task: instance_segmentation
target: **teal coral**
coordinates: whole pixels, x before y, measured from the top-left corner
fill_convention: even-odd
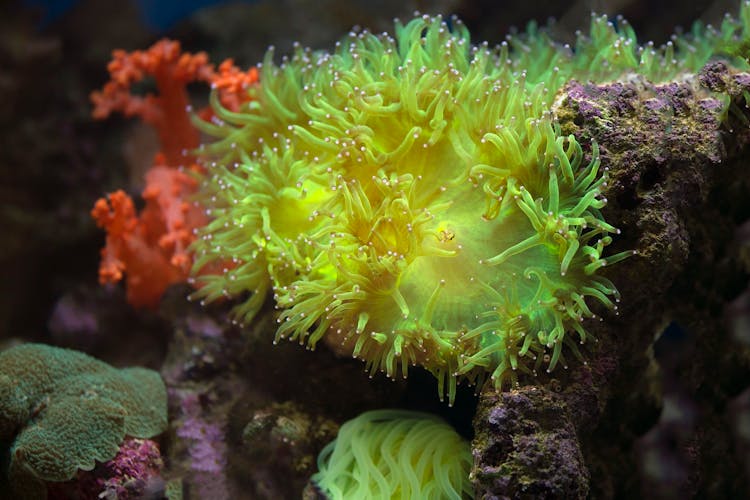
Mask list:
[[[472,459],[469,443],[444,421],[432,415],[404,410],[377,410],[366,412],[347,422],[342,426],[336,439],[322,450],[318,459],[319,471],[311,478],[330,500],[355,499],[452,499],[473,498],[469,475]]]
[[[130,368],[118,369],[80,352],[38,344],[25,344],[0,352],[0,443],[4,443],[3,460],[8,469],[6,478],[0,479],[0,494],[5,488],[16,498],[46,498],[45,482],[65,481],[73,478],[78,470],[92,470],[97,462],[104,462],[115,456],[125,436],[146,438],[162,433],[167,426],[166,389],[158,373],[144,368]]]
[[[200,127],[217,139],[198,153],[208,171],[202,181],[200,200],[211,219],[194,246],[196,297],[207,302],[222,297],[242,297],[234,312],[241,323],[250,322],[271,292],[280,314],[276,340],[287,338],[313,348],[322,339],[335,350],[364,360],[369,371],[406,376],[409,366],[421,365],[438,377],[440,393],[453,401],[459,376],[478,383],[488,374],[497,388],[517,381],[517,371],[532,373],[566,363],[563,348],[580,357],[577,345],[592,337],[586,322],[597,316],[596,303],[614,311],[620,294],[600,270],[635,253],[605,254],[617,231],[600,213],[606,202],[607,172],[601,168],[596,144],[580,144],[575,137],[562,135],[552,111],[559,88],[571,79],[602,81],[632,74],[658,81],[698,69],[713,56],[723,56],[739,66],[750,23],[750,4],[745,2],[738,20],[727,18],[719,30],[700,27],[660,49],[640,45],[625,20],[593,16],[589,36],[580,36],[574,49],[557,44],[534,25],[495,49],[470,43],[469,33],[459,20],[424,16],[396,26],[396,34],[349,33],[331,54],[296,47],[293,56],[275,65],[271,49],[262,64],[259,86],[248,89],[253,99],[236,113],[223,108],[213,92],[214,119]]]

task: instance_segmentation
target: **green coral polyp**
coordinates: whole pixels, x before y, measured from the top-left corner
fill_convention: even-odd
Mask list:
[[[506,64],[508,46],[494,50],[470,44],[468,31],[458,20],[424,16],[396,26],[396,37],[351,32],[330,55],[297,47],[292,58],[277,66],[269,50],[261,69],[259,86],[250,90],[255,100],[240,112],[229,112],[213,99],[216,120],[201,126],[218,139],[201,150],[208,170],[203,180],[203,201],[212,219],[196,244],[197,299],[250,294],[236,309],[238,320],[248,323],[258,311],[270,289],[279,312],[277,339],[288,338],[313,348],[321,339],[338,351],[364,360],[368,370],[406,376],[409,365],[421,365],[438,377],[441,392],[453,400],[458,376],[477,383],[489,372],[497,387],[515,381],[516,370],[530,372],[564,363],[563,344],[574,346],[588,337],[586,320],[594,317],[592,301],[614,310],[619,297],[614,285],[597,271],[626,257],[630,252],[605,257],[604,251],[616,229],[604,221],[600,210],[605,204],[606,172],[602,172],[595,143],[585,152],[574,136],[562,137],[550,111],[556,88],[533,82],[513,64]],[[211,266],[223,269],[219,274],[204,271]]]

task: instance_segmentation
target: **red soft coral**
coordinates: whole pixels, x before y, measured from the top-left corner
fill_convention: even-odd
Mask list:
[[[212,85],[219,93],[219,97],[223,106],[232,111],[238,111],[243,104],[252,100],[247,90],[257,83],[259,76],[257,68],[251,68],[246,72],[242,71],[234,65],[232,59],[227,59],[220,64],[218,68],[218,72],[212,80]]]
[[[135,306],[155,307],[168,285],[186,281],[192,262],[188,248],[194,237],[194,229],[204,225],[207,220],[201,208],[190,201],[197,187],[189,172],[200,170],[191,153],[199,144],[199,131],[191,124],[190,107],[186,85],[191,82],[202,81],[217,89],[221,102],[233,111],[250,100],[248,87],[257,83],[258,75],[255,67],[244,73],[229,60],[222,63],[217,73],[204,52],[194,54],[182,53],[178,41],[161,40],[145,51],[115,51],[108,68],[112,79],[101,90],[92,93],[91,98],[94,104],[93,117],[102,119],[117,111],[129,116],[139,116],[157,130],[162,149],[145,177],[145,187],[142,194],[146,207],[137,215],[132,199],[120,190],[96,201],[92,214],[98,225],[107,231],[106,245],[102,252],[99,277],[101,283],[116,283],[127,273],[127,295],[129,303]],[[159,94],[133,95],[130,91],[131,86],[149,76],[154,78]]]
[[[172,265],[168,253],[157,243],[160,238],[158,228],[145,222],[150,218],[146,209],[140,218],[136,214],[132,199],[124,192],[119,190],[97,201],[91,213],[98,225],[107,231],[106,245],[101,252],[102,259],[99,270],[99,280],[102,284],[116,282],[123,278],[123,274],[127,269],[127,299],[134,307],[156,307],[165,289],[170,285],[184,280],[181,269]]]
[[[129,116],[138,116],[155,127],[159,135],[162,151],[170,165],[180,165],[190,151],[199,145],[199,134],[190,121],[189,110],[190,103],[186,88],[187,83],[198,81],[210,83],[215,74],[214,69],[204,52],[193,54],[181,52],[179,42],[164,39],[157,42],[147,50],[130,52],[115,50],[108,68],[111,79],[101,90],[91,93],[91,99],[94,104],[93,117],[99,119],[107,118],[115,110]],[[151,75],[156,83],[158,95],[149,93],[144,96],[130,94],[131,86]]]

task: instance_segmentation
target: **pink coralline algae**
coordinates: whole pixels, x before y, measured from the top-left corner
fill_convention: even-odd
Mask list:
[[[230,495],[226,483],[227,448],[224,433],[225,422],[223,418],[212,420],[208,420],[203,412],[199,395],[192,393],[179,393],[181,411],[184,416],[176,431],[178,437],[184,441],[189,455],[190,478],[188,482],[196,488],[196,498],[215,500],[230,499]]]
[[[122,444],[118,453],[113,459],[97,466],[93,471],[79,473],[78,479],[71,483],[59,483],[52,485],[49,489],[49,499],[75,498],[79,500],[133,500],[145,498],[163,488],[163,483],[160,477],[163,463],[158,443],[147,439],[127,438]]]
[[[196,471],[214,473],[218,474],[222,472],[225,466],[225,450],[226,446],[223,440],[223,432],[219,425],[208,423],[199,418],[191,418],[185,420],[182,426],[177,432],[178,436],[191,441],[189,448],[191,459],[191,467]]]

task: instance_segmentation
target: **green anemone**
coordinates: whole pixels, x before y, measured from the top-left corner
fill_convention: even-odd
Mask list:
[[[275,66],[270,50],[261,68],[260,85],[252,90],[254,102],[240,113],[232,113],[213,101],[217,120],[202,127],[219,139],[202,151],[208,170],[201,189],[211,220],[197,246],[196,271],[212,264],[223,272],[198,274],[198,296],[209,299],[251,293],[235,310],[243,323],[254,317],[270,289],[280,313],[277,339],[288,338],[313,347],[322,339],[339,351],[363,359],[370,370],[405,376],[410,365],[422,365],[438,377],[441,394],[454,398],[457,376],[475,381],[489,372],[497,385],[515,379],[515,370],[534,371],[543,361],[550,370],[563,358],[561,346],[587,337],[583,322],[594,315],[587,302],[593,300],[613,309],[618,292],[597,270],[626,256],[602,256],[616,230],[601,218],[606,175],[601,174],[596,146],[590,149],[588,162],[575,137],[561,137],[549,109],[553,94],[543,83],[531,84],[496,51],[470,45],[468,32],[459,21],[425,16],[396,27],[396,37],[354,32],[339,43],[334,53],[314,53],[298,47],[293,57]]]
[[[424,16],[396,25],[395,36],[354,31],[340,41],[332,53],[298,48],[278,65],[270,49],[260,69],[260,84],[249,89],[252,100],[236,113],[221,107],[216,92],[211,96],[215,119],[199,126],[216,139],[197,152],[205,166],[200,199],[211,219],[195,245],[196,299],[237,298],[236,319],[249,323],[271,292],[279,313],[276,340],[287,338],[314,348],[321,339],[338,352],[362,359],[369,371],[406,376],[409,366],[420,365],[438,377],[440,393],[453,401],[459,377],[475,383],[489,375],[497,388],[516,381],[516,373],[553,369],[590,336],[587,325],[599,307],[614,310],[619,296],[615,286],[601,274],[601,268],[624,259],[633,251],[606,256],[606,248],[619,231],[602,218],[608,174],[600,165],[598,147],[561,134],[551,111],[558,89],[571,78],[600,81],[633,73],[656,81],[697,69],[717,53],[742,66],[750,7],[744,2],[738,20],[727,18],[719,29],[700,27],[664,47],[638,46],[632,29],[623,21],[593,15],[589,37],[580,36],[574,49],[556,44],[535,26],[495,48],[471,44],[468,31],[458,19]]]
[[[330,500],[357,499],[412,499],[457,500],[474,497],[469,477],[472,460],[470,444],[443,420],[428,414],[403,410],[377,410],[364,413],[342,425],[337,438],[323,449],[318,458],[318,472],[311,478]]]

